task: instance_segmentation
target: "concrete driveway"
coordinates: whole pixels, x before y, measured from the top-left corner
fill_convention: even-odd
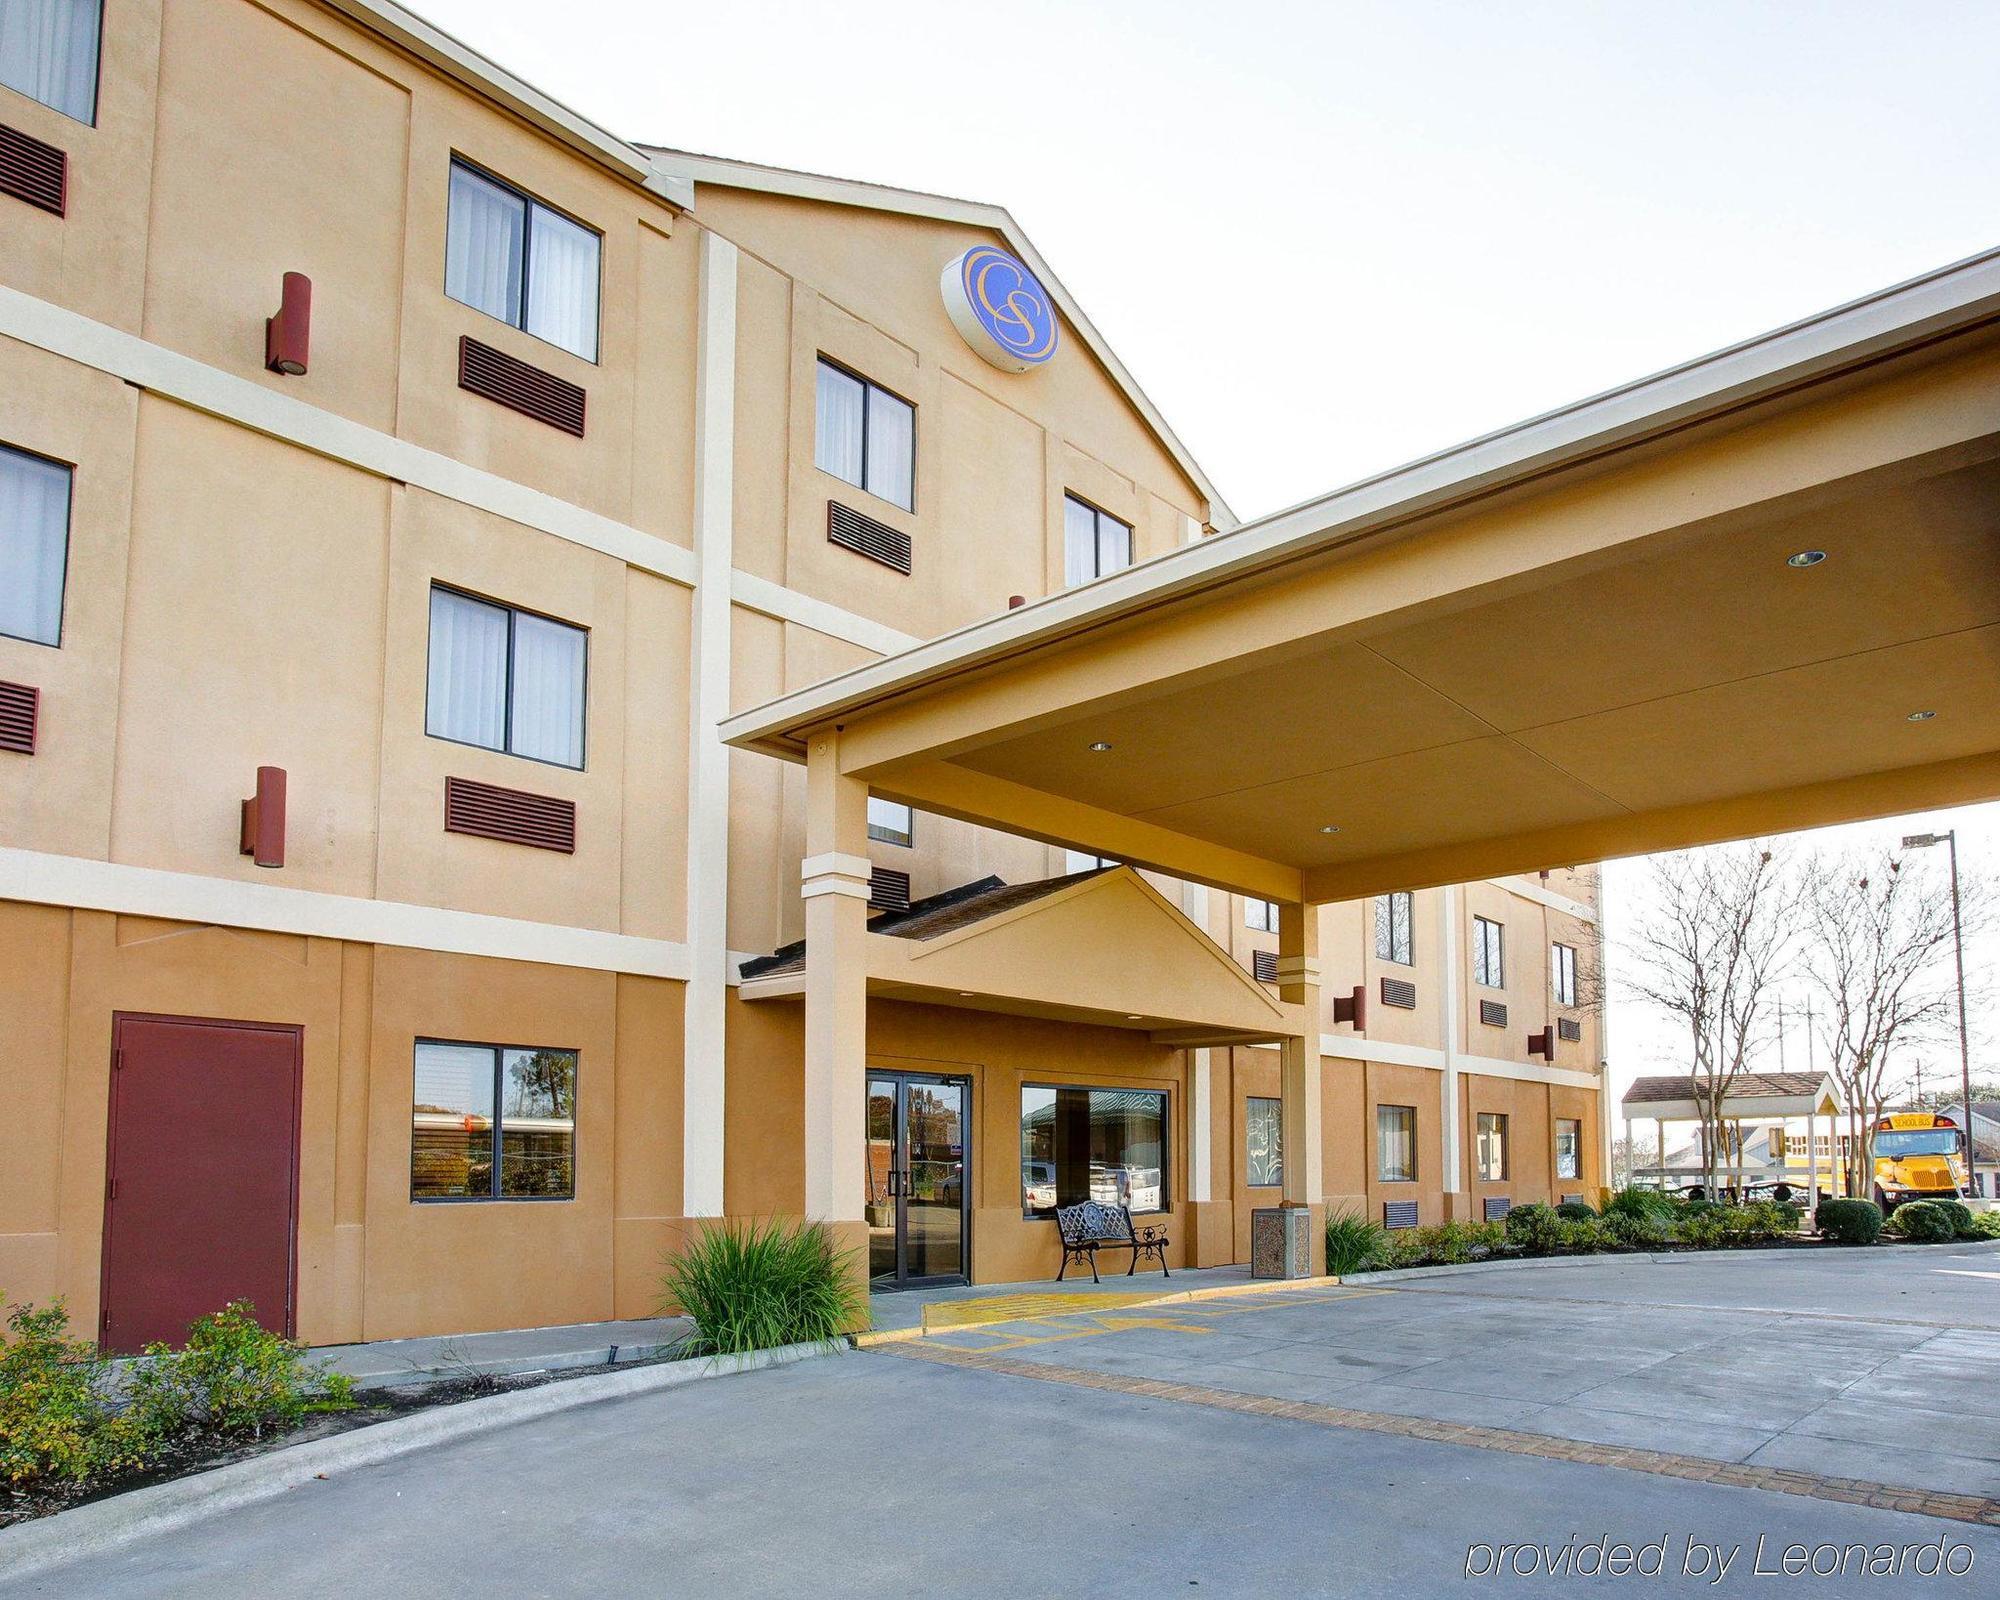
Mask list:
[[[1580,1260],[1145,1310],[991,1325],[933,1335],[929,1345],[1015,1364],[1103,1372],[1389,1415],[1466,1424],[2000,1500],[2000,1252],[1981,1247]]]
[[[1990,1472],[1990,1457],[1918,1452],[1919,1437],[1959,1438],[1959,1402],[1984,1398],[1978,1448],[1991,1451],[2000,1365],[1990,1314],[2000,1280],[1949,1275],[2000,1268],[1993,1255],[1908,1251],[1810,1266],[1772,1291],[1788,1309],[1755,1309],[1767,1264],[1746,1260],[1657,1267],[1553,1267],[1371,1291],[1309,1290],[1167,1307],[1139,1307],[981,1329],[576,1408],[329,1479],[87,1561],[0,1586],[0,1596],[131,1597],[675,1596],[1117,1596],[1430,1595],[1473,1579],[1520,1594],[1567,1593],[1577,1578],[1546,1576],[1549,1560],[1593,1568],[1621,1542],[1640,1557],[1642,1594],[1792,1593],[1803,1580],[1815,1595],[1991,1594],[2000,1566],[2000,1507],[1964,1500],[1951,1519],[1828,1496],[1813,1473],[1697,1462],[1681,1477],[1638,1450],[1631,1469],[1597,1464],[1584,1440],[1603,1432],[1751,1456],[1785,1443],[1847,1464],[1873,1407],[1887,1408],[1898,1442],[1865,1447],[1869,1465]],[[1852,1551],[1940,1552],[1950,1575],[1883,1580],[1852,1569]],[[1814,1579],[1778,1575],[1790,1548],[1850,1570]],[[1816,1296],[1870,1312],[1797,1308]],[[1507,1418],[1506,1427],[1435,1421],[1439,1417]],[[1758,1472],[1787,1491],[1743,1487]]]

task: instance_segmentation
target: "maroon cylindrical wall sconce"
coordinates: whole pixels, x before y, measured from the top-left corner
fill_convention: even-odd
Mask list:
[[[1527,1047],[1529,1055],[1538,1055],[1548,1062],[1553,1062],[1556,1054],[1556,1028],[1552,1025],[1540,1031],[1529,1035],[1527,1041]]]
[[[1013,595],[1009,597],[1008,606],[1010,610],[1019,608],[1026,603],[1025,597],[1021,595]]]
[[[240,854],[252,856],[258,867],[279,868],[284,866],[286,825],[287,777],[285,769],[261,765],[257,771],[256,794],[242,802]]]
[[[286,375],[303,375],[308,371],[312,293],[311,280],[302,273],[285,272],[279,312],[267,320],[266,364],[268,369]]]
[[[1348,1024],[1358,1030],[1365,1029],[1367,1023],[1366,986],[1355,986],[1348,996],[1335,996],[1333,1003],[1333,1016],[1336,1023]]]

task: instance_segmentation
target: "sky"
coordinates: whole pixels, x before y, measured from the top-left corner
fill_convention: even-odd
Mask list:
[[[856,0],[840,7],[775,0],[669,5],[607,0],[414,0],[420,13],[616,133],[633,140],[997,202],[1010,209],[1239,515],[1254,517],[2000,244],[2000,124],[1992,75],[2000,44],[1997,0],[1241,0],[1018,0],[1004,8]],[[1658,1020],[1614,999],[1613,1080],[1673,1065],[1676,1042]],[[1962,869],[2000,871],[2000,805],[1959,813]],[[1611,916],[1634,907],[1638,868],[1620,863],[1606,875]],[[1848,842],[1893,841],[1917,823],[1843,830]],[[1973,952],[1979,974],[1997,965],[1991,945]]]

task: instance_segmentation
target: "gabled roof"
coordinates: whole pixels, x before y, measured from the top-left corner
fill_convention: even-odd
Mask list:
[[[1827,1073],[1740,1073],[1726,1086],[1720,1108],[1724,1117],[1733,1120],[1822,1114],[1845,1104],[1837,1081]],[[1700,1120],[1704,1112],[1697,1097],[1698,1081],[1693,1075],[1661,1075],[1636,1078],[1620,1101],[1627,1117],[1663,1121]]]
[[[1007,209],[994,204],[683,151],[661,146],[641,145],[658,167],[698,185],[703,183],[983,227],[999,234],[1048,291],[1060,311],[1166,449],[1208,501],[1212,526],[1223,532],[1235,527],[1239,521],[1209,478]]]
[[[1811,1094],[1824,1080],[1824,1074],[1790,1073],[1742,1073],[1730,1082],[1724,1096],[1725,1101],[1743,1098]],[[1636,1079],[1622,1098],[1625,1104],[1692,1098],[1697,1091],[1697,1079],[1689,1076],[1650,1076]]]

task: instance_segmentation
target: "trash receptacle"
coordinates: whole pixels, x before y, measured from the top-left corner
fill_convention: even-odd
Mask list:
[[[1310,1230],[1311,1211],[1303,1205],[1253,1209],[1251,1235],[1251,1269],[1253,1278],[1296,1279],[1312,1276],[1312,1260]]]

